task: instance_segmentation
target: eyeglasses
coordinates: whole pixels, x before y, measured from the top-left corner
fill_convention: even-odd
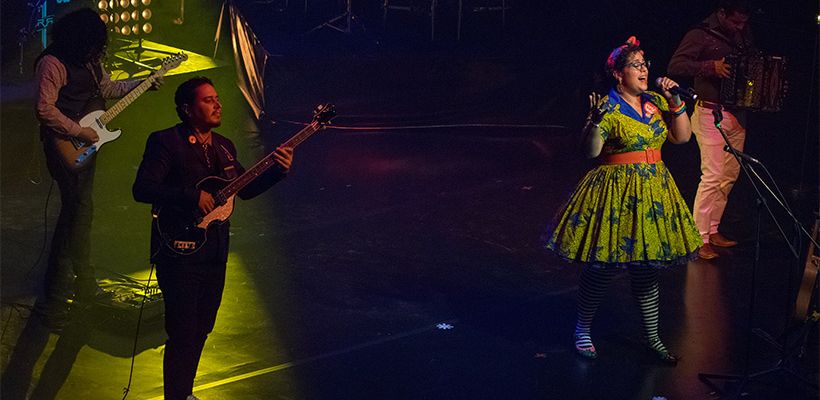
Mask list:
[[[628,63],[625,65],[631,67],[637,70],[641,70],[644,67],[648,69],[651,65],[651,61],[650,60],[646,60],[642,62],[633,61],[635,62]]]

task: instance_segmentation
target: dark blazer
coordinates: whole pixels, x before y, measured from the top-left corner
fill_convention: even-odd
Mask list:
[[[191,129],[182,123],[173,127],[152,133],[147,140],[145,151],[132,188],[133,195],[136,201],[152,204],[154,216],[159,211],[161,215],[171,212],[194,214],[198,208],[199,190],[196,185],[203,179],[214,174],[213,170],[209,168],[200,144],[196,142]],[[151,261],[159,264],[168,263],[188,264],[205,263],[225,263],[227,259],[229,240],[229,220],[221,224],[215,223],[207,230],[207,241],[201,249],[193,254],[182,256],[171,251],[162,243],[156,223],[152,223],[151,248]],[[231,180],[242,174],[245,170],[237,159],[235,146],[229,139],[214,132],[212,136],[212,144],[216,154],[215,168],[218,172],[216,176]],[[237,193],[240,198],[249,199],[259,195],[284,177],[284,173],[278,168],[271,168]]]

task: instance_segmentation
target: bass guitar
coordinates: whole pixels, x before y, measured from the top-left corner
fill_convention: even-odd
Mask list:
[[[107,111],[101,110],[92,111],[79,120],[78,124],[82,127],[89,127],[97,133],[100,140],[92,144],[76,137],[71,137],[63,135],[51,135],[53,142],[62,162],[69,170],[78,171],[86,167],[91,158],[103,145],[120,137],[122,130],[109,131],[106,125],[153,85],[156,80],[168,71],[177,67],[189,57],[185,53],[180,53],[163,59],[161,68],[153,73],[125,96],[118,101]]]
[[[214,176],[204,178],[197,184],[197,188],[212,194],[218,206],[204,216],[199,210],[187,212],[174,207],[170,208],[160,207],[154,211],[154,218],[161,240],[166,247],[173,252],[180,255],[189,255],[198,251],[205,243],[207,239],[206,230],[213,224],[223,223],[230,217],[233,211],[236,194],[255,179],[271,168],[277,165],[274,157],[275,151],[269,154],[239,176],[232,180]],[[326,127],[336,115],[335,106],[331,104],[324,104],[316,108],[312,122],[280,146],[294,148],[311,136]]]

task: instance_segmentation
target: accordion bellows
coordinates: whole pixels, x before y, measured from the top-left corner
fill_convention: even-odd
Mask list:
[[[732,66],[732,76],[721,81],[720,100],[723,105],[755,111],[775,112],[780,110],[785,96],[787,84],[785,77],[786,69],[786,59],[781,56],[754,54],[734,54],[726,57],[726,62]]]

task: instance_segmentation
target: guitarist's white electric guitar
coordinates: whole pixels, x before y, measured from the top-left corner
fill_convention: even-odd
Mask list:
[[[63,164],[71,170],[76,171],[83,169],[88,163],[94,153],[98,152],[103,145],[118,138],[123,134],[121,130],[111,131],[105,126],[135,100],[150,88],[158,78],[163,76],[168,71],[177,67],[189,57],[185,53],[180,53],[163,59],[161,68],[154,72],[107,111],[99,110],[90,112],[77,122],[82,127],[88,127],[94,130],[99,137],[99,141],[92,143],[86,142],[78,138],[59,135],[52,135],[55,146]]]
[[[162,241],[167,248],[175,253],[182,255],[188,255],[197,252],[207,241],[206,230],[211,224],[219,224],[227,220],[232,213],[235,196],[239,191],[272,167],[277,165],[273,151],[239,176],[231,181],[216,176],[206,177],[197,184],[197,188],[212,194],[218,206],[205,216],[198,210],[185,210],[175,207],[162,207],[154,211],[155,221]],[[314,113],[313,121],[303,129],[285,142],[280,146],[294,148],[311,136],[325,127],[336,115],[335,106],[331,104],[325,104],[317,107]]]

